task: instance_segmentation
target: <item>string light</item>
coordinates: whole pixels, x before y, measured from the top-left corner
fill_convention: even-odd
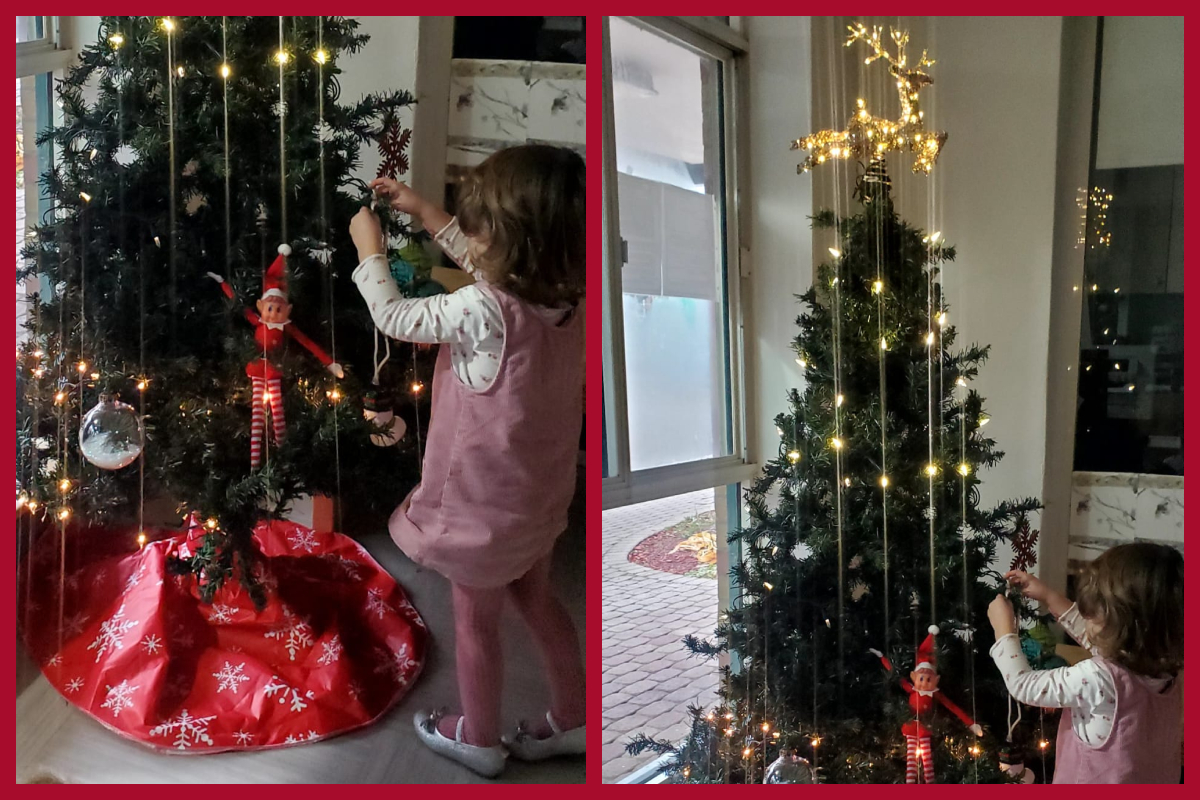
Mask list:
[[[424,384],[419,381],[411,383],[411,391],[414,395],[419,394],[424,390]]]
[[[145,378],[141,378],[137,384],[137,388],[139,392],[143,392],[147,389],[149,380]]]
[[[44,376],[46,371],[44,367],[39,366],[32,371],[32,373],[35,377],[40,378]]]
[[[55,400],[56,404],[60,404],[64,402],[66,398],[66,393],[63,391],[58,391],[55,396]]]
[[[803,369],[807,369],[807,364],[806,360],[802,357],[796,357],[795,362]]]
[[[77,368],[78,372],[82,374],[88,371],[88,364],[84,361],[78,362]]]
[[[748,758],[752,755],[752,748],[746,747],[743,751],[743,757]]]
[[[929,331],[925,337],[925,341],[926,345],[931,346],[933,345],[935,339],[933,331]]]
[[[844,395],[838,394],[836,398],[836,406],[840,408],[844,403]]]
[[[879,481],[882,488],[886,488],[890,485],[890,481],[887,475],[882,475]]]
[[[947,323],[947,313],[943,312],[938,315],[937,320],[939,327],[945,327]]]
[[[818,737],[814,736],[811,740],[811,745],[813,748],[817,748],[822,740]]]
[[[290,57],[286,51],[280,50],[275,53],[274,59],[279,65],[283,65],[287,63]]]
[[[841,259],[841,254],[840,250],[830,247],[832,248],[828,248],[829,253],[836,259]]]
[[[86,192],[81,191],[79,194],[80,198],[86,203],[90,203],[92,199],[92,196]]]
[[[960,387],[966,387],[966,383],[965,379],[961,376],[956,379],[955,384]]]
[[[39,502],[35,499],[30,499],[27,505],[31,512],[35,511],[39,506]]]
[[[887,338],[881,338],[880,343],[880,348],[885,351],[888,349]]]
[[[773,584],[772,584],[768,582],[764,582],[763,586],[769,591],[773,590]]]
[[[57,515],[59,519],[64,521],[69,518],[71,513],[69,508],[64,507],[59,511]]]
[[[219,524],[217,519],[211,517],[206,520],[205,527],[209,530],[216,530]]]
[[[843,442],[839,437],[834,437],[830,439],[831,446],[836,450],[840,450],[843,446]]]
[[[983,427],[989,423],[991,418],[988,416],[984,415],[979,418],[978,425],[979,427]]]
[[[68,492],[72,486],[71,481],[67,478],[63,478],[59,483],[59,488],[61,492]]]
[[[169,18],[164,18],[162,21],[163,28],[169,32],[174,31],[176,26],[173,20]]]
[[[843,479],[844,486],[849,487],[851,486],[851,478],[847,477]]]
[[[764,722],[761,727],[764,732],[768,732],[770,730],[770,726],[768,722]]]
[[[99,380],[101,376],[99,372],[93,372],[90,374],[90,378],[94,381],[95,381]]]
[[[231,76],[231,68],[227,63],[223,63],[220,67],[219,73],[222,78],[227,79]]]
[[[18,497],[17,502],[18,507],[22,507],[26,506],[29,502],[29,498],[26,492],[21,492]]]
[[[872,290],[874,294],[881,294],[883,290],[883,283],[879,280],[875,280],[872,285]]]
[[[1049,741],[1043,738],[1039,743],[1039,748],[1043,749],[1047,749],[1049,746]]]
[[[977,756],[981,754],[981,749],[977,745],[970,747],[970,751],[973,756]]]
[[[1079,288],[1079,286],[1078,285],[1074,285],[1072,288],[1073,293],[1074,292],[1078,292]]]
[[[322,49],[318,49],[314,55],[314,59],[320,64],[324,65],[328,60],[328,53]]]
[[[335,404],[339,402],[342,397],[341,392],[336,388],[335,388],[327,392],[327,396],[331,402]]]
[[[1093,284],[1092,289],[1093,293],[1094,292],[1098,291],[1098,284]]]
[[[792,450],[787,453],[787,457],[790,463],[795,464],[801,459],[801,453],[797,450]]]
[[[118,49],[124,44],[124,36],[118,32],[110,36],[108,40],[114,49]]]
[[[958,465],[957,470],[959,474],[965,477],[969,475],[971,470],[969,465],[964,462]]]
[[[181,65],[177,66],[176,70],[178,77],[183,78],[185,75],[185,68]]]
[[[138,533],[137,539],[137,543],[140,549],[142,547],[146,544],[147,537],[144,531]]]
[[[938,472],[938,467],[934,464],[927,464],[924,470],[926,474],[931,477],[936,475]]]

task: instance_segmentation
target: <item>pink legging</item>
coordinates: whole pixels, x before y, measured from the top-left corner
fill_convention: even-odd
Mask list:
[[[551,557],[547,556],[536,564],[523,577],[504,587],[481,589],[452,584],[455,621],[457,674],[463,717],[463,740],[479,747],[499,744],[501,724],[502,651],[499,633],[499,622],[506,595],[511,598],[536,639],[549,680],[551,695],[550,711],[556,723],[565,730],[585,724],[585,675],[576,629],[566,609],[553,594],[550,583]]]

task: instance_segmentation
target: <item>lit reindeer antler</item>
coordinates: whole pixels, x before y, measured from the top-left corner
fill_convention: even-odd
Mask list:
[[[906,50],[909,34],[892,28],[890,35],[896,47],[895,56],[885,48],[878,25],[869,31],[863,24],[848,25],[850,34],[845,47],[861,40],[871,48],[873,54],[863,59],[866,65],[882,58],[890,64],[889,71],[897,80],[901,114],[896,121],[873,117],[866,109],[863,99],[857,99],[857,109],[844,131],[824,130],[792,142],[792,149],[804,149],[810,152],[798,169],[802,173],[832,158],[854,158],[865,161],[881,157],[889,151],[907,150],[915,155],[912,171],[928,174],[936,162],[947,138],[944,131],[926,131],[923,124],[923,113],[919,108],[919,90],[934,82],[923,68],[934,64],[925,50],[914,68],[908,66]]]

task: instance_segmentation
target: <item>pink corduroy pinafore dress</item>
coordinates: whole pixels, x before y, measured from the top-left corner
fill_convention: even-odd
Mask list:
[[[448,346],[441,346],[435,369],[431,413],[421,482],[391,516],[389,527],[393,540],[410,559],[465,587],[486,588],[506,585],[522,577],[531,567],[550,552],[557,537],[564,531],[576,482],[577,456],[583,415],[584,331],[582,315],[576,310],[556,324],[531,305],[495,286],[479,285],[497,299],[505,322],[504,347],[495,379],[484,391],[474,391],[452,372]]]
[[[1161,693],[1148,686],[1138,676],[1114,662],[1096,657],[1109,669],[1115,684],[1117,697],[1112,730],[1103,744],[1094,747],[1084,743],[1071,727],[1071,708],[1064,709],[1056,741],[1057,756],[1054,783],[1121,784],[1163,784],[1178,783],[1181,777],[1182,699],[1182,673]]]

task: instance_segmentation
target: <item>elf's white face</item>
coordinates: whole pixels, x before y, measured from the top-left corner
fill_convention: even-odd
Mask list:
[[[257,301],[257,306],[261,319],[265,322],[276,324],[289,322],[291,306],[286,300],[274,295],[261,298]]]
[[[933,691],[937,689],[939,679],[939,675],[931,669],[922,669],[911,672],[910,677],[915,688],[919,691]]]

